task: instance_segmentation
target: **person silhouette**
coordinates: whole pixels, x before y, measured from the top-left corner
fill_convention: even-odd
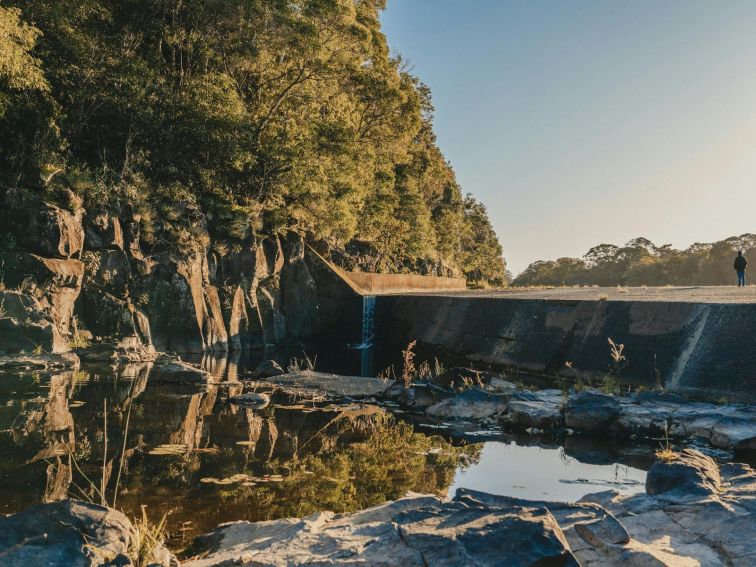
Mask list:
[[[734,268],[737,273],[738,279],[738,287],[746,286],[745,273],[747,265],[747,260],[743,254],[742,250],[738,251],[738,252],[734,262]]]

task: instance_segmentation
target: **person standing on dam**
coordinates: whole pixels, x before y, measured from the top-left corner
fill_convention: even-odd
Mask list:
[[[747,265],[747,260],[743,254],[742,250],[738,251],[738,252],[734,262],[734,268],[737,273],[738,279],[738,287],[745,286],[745,273]]]

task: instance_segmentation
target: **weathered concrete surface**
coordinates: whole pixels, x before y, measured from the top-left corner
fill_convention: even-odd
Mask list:
[[[473,361],[508,366],[553,375],[559,372],[596,379],[607,373],[610,367],[608,337],[625,345],[626,366],[620,376],[624,383],[654,386],[658,378],[666,388],[712,397],[756,398],[756,288],[747,288],[740,294],[736,288],[679,288],[629,289],[625,292],[592,288],[558,290],[467,293],[421,294],[378,297],[378,335],[398,346],[414,339],[424,344],[437,346]],[[571,363],[572,370],[565,369],[565,363]]]
[[[411,274],[392,274],[357,272],[342,272],[343,275],[359,288],[362,293],[374,295],[392,293],[408,292],[424,290],[433,291],[466,290],[467,283],[465,278],[457,278]]]

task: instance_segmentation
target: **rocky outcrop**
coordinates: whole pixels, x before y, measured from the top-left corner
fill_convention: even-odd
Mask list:
[[[330,312],[344,307],[346,295],[357,297],[351,289],[329,281],[338,276],[311,272],[311,262],[318,258],[305,256],[306,246],[300,234],[274,235],[262,238],[251,235],[241,244],[214,243],[201,214],[177,204],[196,234],[182,245],[142,241],[140,216],[127,208],[113,211],[101,210],[71,212],[34,197],[20,204],[0,203],[0,257],[5,290],[0,291],[0,348],[8,353],[39,351],[64,352],[72,346],[83,350],[90,341],[109,344],[115,354],[89,353],[95,358],[150,360],[157,351],[196,352],[223,352],[250,347],[304,341],[321,334],[332,322],[345,320],[340,313],[330,317]],[[326,303],[319,307],[319,285],[329,288]]]
[[[138,550],[136,529],[125,515],[115,510],[97,505],[74,500],[62,500],[57,502],[35,505],[19,513],[0,518],[0,563],[9,567],[24,567],[34,565],[77,567],[87,567],[99,565],[136,565]],[[156,545],[149,557],[139,558],[146,564],[166,567],[179,564],[163,545]]]
[[[81,290],[84,266],[80,260],[84,239],[82,220],[83,211],[72,213],[51,204],[36,200],[13,208],[5,204],[0,207],[0,226],[5,244],[0,254],[4,289],[0,302],[0,337],[3,349],[7,352],[27,352],[34,350],[61,352],[68,350],[68,342],[72,335],[72,320],[75,302]]]
[[[486,504],[469,495],[449,502],[430,496],[411,495],[405,498],[349,515],[340,516],[325,512],[300,519],[289,519],[256,523],[238,522],[225,525],[204,538],[205,544],[213,550],[204,558],[185,562],[189,567],[206,567],[231,564],[239,565],[278,566],[297,564],[370,564],[390,566],[467,565],[578,566],[558,525],[546,508],[523,510],[504,509]]]
[[[647,392],[622,396],[612,395],[593,390],[564,392],[552,389],[533,391],[524,390],[506,391],[474,388],[455,394],[427,384],[414,384],[409,393],[396,386],[385,393],[387,397],[397,399],[409,408],[424,409],[426,415],[437,419],[474,421],[494,419],[504,426],[514,430],[567,430],[575,433],[627,439],[641,437],[659,438],[667,435],[674,439],[696,440],[721,449],[756,450],[756,409],[753,405],[731,404],[722,405],[689,401],[677,395],[659,392]]]

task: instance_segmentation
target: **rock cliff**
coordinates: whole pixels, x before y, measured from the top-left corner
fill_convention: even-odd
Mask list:
[[[145,243],[140,234],[140,217],[134,213],[78,209],[74,212],[32,196],[22,203],[0,203],[0,267],[3,285],[0,291],[0,336],[3,353],[84,351],[92,342],[111,345],[111,355],[135,359],[154,358],[156,351],[196,352],[222,352],[250,347],[306,341],[317,334],[339,334],[337,321],[343,321],[343,305],[359,298],[329,270],[311,268],[316,255],[306,257],[306,246],[300,234],[251,236],[222,255],[201,222],[192,228],[202,236],[179,245]],[[328,298],[320,310],[319,294]],[[102,357],[101,349],[91,357]]]

